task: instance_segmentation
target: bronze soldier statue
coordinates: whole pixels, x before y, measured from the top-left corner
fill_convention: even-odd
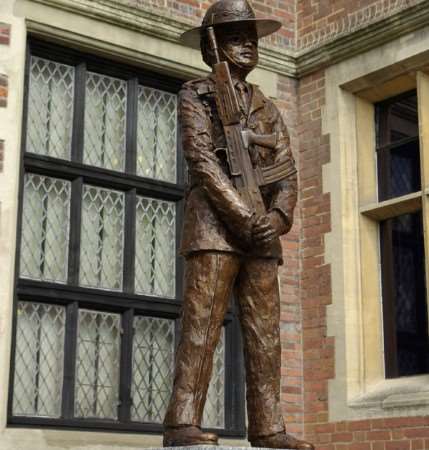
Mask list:
[[[244,342],[248,419],[248,438],[252,446],[312,450],[313,446],[286,433],[280,405],[280,375],[281,353],[279,330],[280,312],[278,281],[278,265],[283,262],[279,237],[290,231],[297,194],[296,173],[287,131],[277,107],[262,94],[258,87],[245,81],[258,62],[258,39],[277,31],[281,25],[277,20],[257,19],[247,0],[220,0],[209,8],[200,27],[184,33],[182,42],[194,47],[201,47],[203,59],[213,70],[208,77],[185,83],[180,93],[179,106],[179,119],[184,152],[189,171],[189,183],[186,201],[181,253],[186,257],[184,297],[182,316],[182,331],[177,353],[173,391],[165,419],[164,446],[217,445],[216,434],[202,432],[200,427],[209,383],[211,376],[214,351],[218,342],[230,295],[233,291],[239,307],[239,316]]]

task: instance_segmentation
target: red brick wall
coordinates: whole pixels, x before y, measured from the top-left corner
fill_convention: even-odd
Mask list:
[[[376,21],[401,10],[405,6],[411,6],[424,0],[338,0],[297,0],[297,18],[298,48],[307,48],[322,43],[336,35],[349,32],[361,27],[368,23]]]
[[[251,2],[257,16],[268,16],[276,18],[283,23],[283,27],[280,32],[268,39],[268,41],[275,45],[293,47],[295,40],[295,12],[296,4],[295,0],[255,0]],[[163,11],[167,17],[175,17],[183,20],[194,26],[199,26],[206,10],[216,0],[119,0],[120,2],[137,8],[141,5],[153,7],[157,12]]]
[[[8,79],[6,75],[0,74],[0,107],[6,107],[7,105],[8,91]]]
[[[281,21],[283,26],[280,32],[266,39],[266,43],[283,48],[305,48],[320,43],[341,32],[346,32],[361,27],[366,23],[378,20],[398,10],[398,6],[415,4],[425,0],[287,0],[250,0],[257,15],[261,17],[274,17]],[[168,17],[175,17],[185,21],[191,25],[199,25],[206,10],[215,0],[117,0],[131,7],[152,7],[158,14],[161,10]]]
[[[330,266],[324,262],[324,234],[330,231],[330,197],[322,191],[322,166],[330,160],[329,137],[322,134],[321,123],[321,110],[325,101],[324,72],[319,72],[300,80],[298,92],[299,116],[297,126],[297,132],[299,144],[299,174],[300,190],[299,205],[301,217],[300,254],[301,255],[300,276],[300,293],[302,312],[302,338],[303,348],[304,412],[306,424],[321,423],[328,421],[328,380],[334,376],[334,343],[332,338],[327,336],[326,306],[331,303],[331,291]]]
[[[0,22],[0,44],[7,45],[9,45],[10,41],[10,26],[11,25]]]
[[[284,264],[279,271],[281,290],[281,329],[282,351],[282,400],[285,418],[291,433],[303,434],[303,379],[301,331],[301,312],[299,292],[299,271],[300,267],[299,252],[299,246],[301,223],[300,215],[297,209],[294,219],[294,226],[288,235],[282,240],[284,256]],[[297,100],[297,81],[286,77],[280,77],[278,88],[280,95],[276,103],[282,113],[285,122],[288,128],[291,140],[291,144],[295,159],[298,159],[298,146],[296,128],[296,122],[298,117]]]
[[[364,420],[348,422],[341,422],[317,425],[313,426],[313,432],[306,435],[316,443],[317,450],[425,450],[429,448],[429,417],[407,417],[403,418],[381,419]]]

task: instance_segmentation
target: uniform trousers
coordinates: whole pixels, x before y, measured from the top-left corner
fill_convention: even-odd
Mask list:
[[[233,291],[238,303],[239,318],[243,337],[246,374],[246,392],[248,415],[248,440],[285,431],[280,402],[280,374],[281,354],[279,324],[280,313],[277,259],[247,257],[227,252],[202,251],[190,254],[186,259],[184,297],[182,313],[182,332],[176,356],[176,365],[173,390],[164,423],[168,427],[191,425],[200,426],[213,364],[213,355],[219,339],[230,296]]]

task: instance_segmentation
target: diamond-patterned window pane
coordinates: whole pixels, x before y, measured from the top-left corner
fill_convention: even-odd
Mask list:
[[[80,276],[80,285],[89,287],[113,290],[121,290],[123,277],[124,215],[124,193],[92,186],[85,185],[83,190],[82,213],[81,241]]]
[[[67,276],[67,268],[69,233],[70,200],[71,184],[67,181],[34,174],[25,174],[24,191],[20,272],[20,277],[47,281],[66,282]]]
[[[107,419],[117,419],[118,412],[119,390],[120,338],[120,315],[86,310],[79,310],[75,397],[75,416]]]
[[[126,135],[127,83],[122,80],[94,73],[87,72],[86,84],[84,138],[84,163],[95,166],[118,171],[124,171],[125,163]]]
[[[177,96],[174,94],[142,86],[139,86],[138,105],[137,158],[137,174],[149,178],[157,179],[172,182],[176,182],[176,153],[177,131]]]
[[[174,361],[174,321],[165,319],[146,317],[135,317],[134,322],[133,362],[132,393],[133,404],[131,410],[132,421],[139,421],[157,423],[162,423],[171,393]]]
[[[176,208],[174,203],[165,201],[142,197],[138,197],[136,212],[136,245],[135,268],[135,280],[136,292],[142,294],[168,297],[173,298],[175,294],[176,242]]]
[[[15,363],[15,371],[13,401],[13,414],[20,416],[61,417],[61,401],[63,378],[65,322],[65,308],[61,306],[43,304],[31,302],[19,302],[17,310],[17,325]]]
[[[213,371],[207,395],[206,403],[203,416],[203,426],[209,428],[225,428],[225,329],[222,328],[220,339],[214,354],[213,363]]]
[[[34,56],[32,56],[30,63],[30,80],[29,85],[26,151],[64,159],[70,159],[73,115],[74,85],[74,67],[58,63]]]

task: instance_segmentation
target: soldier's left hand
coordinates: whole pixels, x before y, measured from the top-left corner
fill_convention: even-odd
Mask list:
[[[274,210],[265,215],[258,217],[253,226],[252,234],[255,242],[262,245],[270,243],[271,241],[285,233],[286,226],[285,221],[282,215],[278,212]]]

